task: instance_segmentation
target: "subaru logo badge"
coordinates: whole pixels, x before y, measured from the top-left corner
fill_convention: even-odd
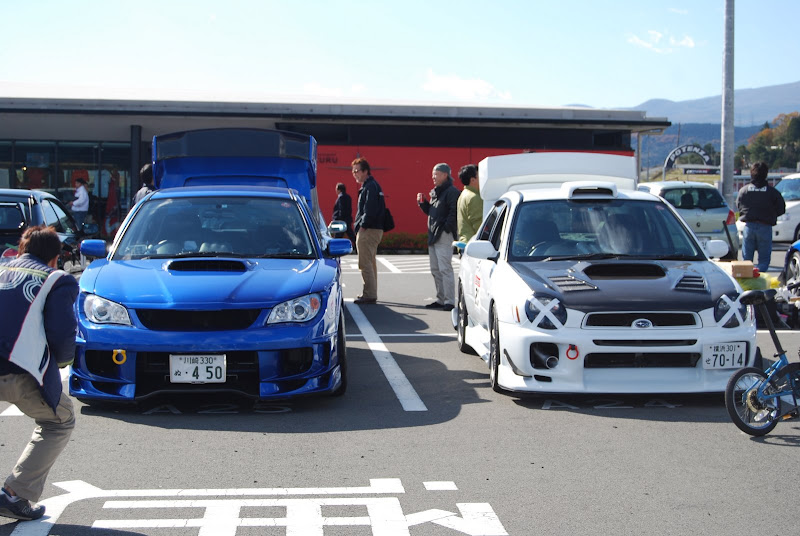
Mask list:
[[[636,328],[645,329],[654,327],[651,321],[646,319],[638,319],[633,322],[632,326]]]

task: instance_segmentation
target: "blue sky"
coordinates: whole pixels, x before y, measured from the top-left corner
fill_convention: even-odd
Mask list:
[[[606,0],[442,1],[438,0],[244,1],[0,0],[0,96],[275,102],[422,102],[544,107],[578,104],[606,108],[633,107],[653,97],[679,101],[721,94],[725,0]],[[735,89],[742,89],[800,81],[800,42],[794,28],[800,18],[800,0],[737,0],[735,7]]]

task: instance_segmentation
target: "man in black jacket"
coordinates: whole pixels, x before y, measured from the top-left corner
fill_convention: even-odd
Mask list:
[[[745,223],[743,234],[742,254],[744,260],[753,261],[756,250],[758,254],[758,262],[755,266],[761,272],[767,272],[770,263],[772,250],[772,228],[777,222],[777,217],[785,213],[785,202],[781,194],[767,182],[768,168],[766,162],[758,162],[751,165],[751,182],[740,189],[737,199],[737,205],[739,212],[739,219]]]
[[[352,202],[351,197],[346,190],[346,186],[342,183],[336,184],[337,199],[334,205],[332,220],[338,220],[347,223],[346,235],[350,240],[356,252],[355,243],[356,239],[353,228]]]
[[[44,514],[45,507],[31,503],[39,500],[49,471],[68,442],[75,424],[73,405],[69,397],[63,393],[59,369],[70,365],[74,359],[76,328],[74,305],[78,292],[78,284],[73,276],[55,268],[61,249],[61,242],[53,227],[38,226],[27,229],[19,242],[19,257],[11,262],[0,264],[0,354],[0,399],[16,405],[21,412],[34,419],[37,425],[29,442],[0,492],[0,516],[23,520],[38,519]]]
[[[354,229],[356,233],[356,247],[358,255],[358,265],[362,275],[363,283],[363,291],[353,302],[357,304],[374,304],[377,300],[377,250],[383,235],[383,226],[385,215],[385,204],[384,195],[380,186],[375,179],[371,176],[369,163],[363,158],[358,158],[352,161],[352,172],[355,180],[360,186],[357,211],[354,223]]]
[[[436,300],[425,308],[453,310],[455,301],[455,283],[454,272],[452,267],[453,241],[457,239],[457,205],[460,192],[454,185],[449,164],[441,163],[433,167],[432,178],[435,187],[430,193],[431,200],[429,202],[422,193],[417,193],[417,201],[420,208],[428,217],[428,229],[429,261],[436,288]]]

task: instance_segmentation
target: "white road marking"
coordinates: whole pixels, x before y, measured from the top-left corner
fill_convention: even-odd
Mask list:
[[[426,407],[401,369],[359,307],[349,298],[346,302],[347,308],[369,347],[405,411],[428,411]]]
[[[396,273],[401,273],[400,269],[396,267],[384,257],[376,257],[377,261],[379,262],[388,268],[391,272]]]
[[[458,489],[455,483],[451,481],[431,481],[427,482],[423,482],[425,489],[431,491],[457,491]]]
[[[203,508],[204,512],[195,518],[122,519],[97,519],[91,526],[95,529],[177,528],[199,528],[198,536],[235,536],[238,527],[284,527],[286,536],[324,536],[324,526],[371,526],[371,534],[379,536],[410,536],[410,527],[427,523],[433,523],[460,533],[475,536],[507,536],[505,529],[489,503],[456,503],[459,514],[441,509],[432,509],[405,515],[397,497],[360,497],[347,495],[384,494],[405,494],[400,479],[387,478],[382,479],[370,479],[370,487],[313,488],[199,489],[104,490],[81,480],[54,483],[68,493],[40,501],[47,509],[47,515],[39,519],[17,525],[11,536],[47,536],[67,507],[76,502],[88,499],[109,498],[103,505],[104,509],[134,509]],[[366,516],[342,517],[323,517],[323,506],[350,506],[366,508]],[[242,508],[259,508],[283,507],[284,517],[242,517]],[[201,497],[210,495],[224,497],[215,499],[152,499],[156,497]],[[430,482],[425,484],[445,485],[457,489],[454,482]],[[145,500],[113,500],[121,497],[141,497]],[[285,498],[291,495],[307,496],[300,498]],[[280,498],[258,498],[266,495]]]
[[[407,337],[412,338],[415,337],[438,337],[455,338],[457,333],[384,333],[382,334],[376,334],[379,338]],[[363,334],[347,334],[347,339],[354,338],[360,339],[365,337]]]

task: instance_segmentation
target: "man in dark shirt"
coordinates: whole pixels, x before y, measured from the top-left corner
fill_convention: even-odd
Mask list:
[[[358,267],[361,272],[363,281],[363,291],[353,302],[357,304],[374,304],[377,300],[377,250],[383,235],[383,227],[385,216],[385,200],[381,187],[371,175],[369,163],[363,158],[358,158],[352,161],[352,172],[355,180],[360,186],[357,211],[354,223],[354,227],[356,234],[356,246],[358,254]]]
[[[737,199],[737,205],[739,212],[739,220],[745,222],[743,234],[742,255],[744,260],[753,261],[757,250],[758,262],[755,266],[761,272],[767,272],[770,263],[772,250],[772,228],[777,222],[777,217],[785,213],[785,202],[781,194],[767,182],[768,168],[766,162],[758,162],[751,165],[751,182],[740,189]]]
[[[78,284],[73,276],[55,268],[62,245],[53,227],[38,226],[27,229],[19,242],[19,257],[11,262],[0,264],[0,353],[0,400],[15,404],[22,413],[34,419],[37,425],[29,442],[0,492],[0,516],[23,520],[38,519],[44,514],[45,507],[31,503],[39,500],[49,471],[68,442],[75,424],[73,405],[69,397],[63,393],[59,369],[70,365],[74,359],[76,328],[74,305],[78,292]]]
[[[430,201],[421,193],[417,193],[417,201],[420,208],[428,217],[428,249],[431,272],[434,279],[436,291],[436,300],[425,306],[426,308],[452,310],[455,302],[455,279],[452,265],[453,241],[458,238],[457,225],[457,207],[460,191],[454,186],[449,165],[445,163],[439,163],[432,169],[432,179],[434,188],[430,193]]]
[[[334,205],[332,220],[344,221],[347,225],[346,234],[353,245],[355,252],[356,250],[355,246],[356,238],[353,229],[352,202],[351,197],[347,192],[346,186],[342,183],[336,184],[337,199]]]

